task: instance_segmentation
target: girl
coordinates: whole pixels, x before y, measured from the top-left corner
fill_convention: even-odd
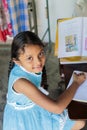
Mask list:
[[[68,89],[64,91],[64,93],[60,95],[56,101],[53,101],[55,100],[49,98],[48,96],[41,92],[39,88],[40,88],[41,82],[42,70],[45,64],[45,59],[44,46],[41,40],[33,33],[29,31],[24,31],[26,32],[21,32],[15,36],[12,44],[11,53],[11,61],[9,75],[8,91],[7,96],[7,101],[4,112],[3,125],[3,130],[78,130],[82,128],[85,124],[85,122],[81,120],[75,121],[70,120],[68,117],[67,110],[64,110],[68,105],[71,101],[76,91],[80,85],[81,84],[85,81],[85,75],[76,75],[76,79]]]

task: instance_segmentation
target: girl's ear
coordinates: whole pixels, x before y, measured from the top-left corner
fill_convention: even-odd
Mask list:
[[[20,61],[14,58],[13,57],[13,62],[18,65],[21,65]]]

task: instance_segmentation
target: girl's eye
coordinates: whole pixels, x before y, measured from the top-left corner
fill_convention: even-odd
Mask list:
[[[41,57],[45,55],[45,52],[43,51],[41,51],[39,55],[39,57]]]
[[[32,57],[28,57],[28,61],[32,61],[34,59]]]

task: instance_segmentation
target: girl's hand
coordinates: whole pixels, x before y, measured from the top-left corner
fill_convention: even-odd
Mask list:
[[[73,82],[75,82],[79,85],[81,85],[86,79],[86,77],[85,73],[80,73],[78,74],[74,72],[73,77]]]

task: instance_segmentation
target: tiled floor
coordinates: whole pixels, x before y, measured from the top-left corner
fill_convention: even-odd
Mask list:
[[[8,67],[10,56],[10,50],[9,46],[4,45],[6,46],[4,47],[0,45],[0,130],[2,130],[2,125],[3,109],[5,104],[5,100],[7,89],[8,73]],[[56,95],[57,97],[60,91],[60,87],[58,87],[58,81],[60,81],[59,71],[58,64],[59,64],[58,61],[57,57],[54,57],[53,53],[53,49],[50,53],[51,54],[47,53],[48,60],[46,62],[46,66],[47,72],[48,82],[49,86],[48,89],[50,93],[50,95],[52,98],[56,98]],[[87,127],[86,127],[82,130],[87,130]],[[63,85],[63,90],[64,88],[64,83]]]

